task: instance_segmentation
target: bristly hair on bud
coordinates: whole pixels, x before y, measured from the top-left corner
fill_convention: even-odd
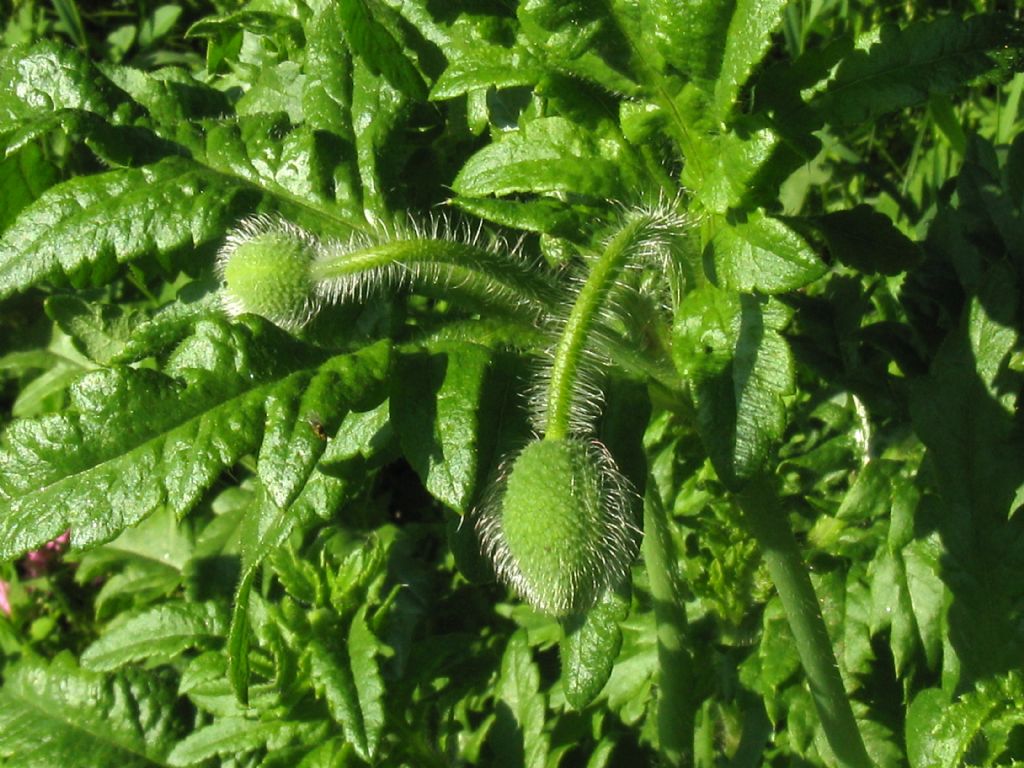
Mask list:
[[[504,463],[476,514],[475,524],[484,550],[500,579],[542,613],[560,617],[587,611],[608,588],[613,588],[624,580],[638,552],[640,532],[632,520],[631,506],[636,495],[627,479],[620,473],[607,449],[597,440],[567,439],[534,440]]]
[[[384,226],[352,235],[346,240],[321,240],[304,229],[277,217],[263,215],[244,220],[228,237],[217,258],[217,270],[223,284],[222,303],[227,313],[232,316],[247,312],[258,314],[289,330],[297,330],[309,322],[322,306],[345,301],[364,301],[376,293],[398,291],[408,286],[444,297],[459,296],[500,311],[534,319],[548,313],[556,291],[554,278],[535,261],[524,258],[518,246],[508,248],[503,240],[486,236],[481,226],[457,225],[444,217],[431,217],[424,223]]]
[[[323,251],[320,241],[309,232],[279,217],[264,214],[245,219],[229,234],[216,259],[216,270],[222,284],[221,303],[226,313],[232,317],[245,313],[258,314],[286,330],[295,331],[307,324],[320,307],[311,266]]]

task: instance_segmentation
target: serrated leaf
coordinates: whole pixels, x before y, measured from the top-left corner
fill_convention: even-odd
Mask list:
[[[37,199],[45,190],[59,181],[60,177],[57,168],[38,146],[30,144],[15,152],[8,146],[7,156],[0,159],[0,188],[5,192],[0,198],[0,232],[4,232],[22,210]]]
[[[313,683],[325,698],[334,720],[341,725],[348,741],[363,760],[372,761],[376,752],[384,722],[383,699],[383,685],[375,659],[378,642],[366,624],[364,607],[355,615],[349,629],[347,646],[330,646],[318,639],[312,640],[307,649]]]
[[[603,199],[625,199],[627,195],[615,157],[607,157],[598,150],[589,134],[577,125],[560,116],[532,120],[520,131],[504,137],[479,151],[467,160],[452,184],[454,191],[468,197],[500,196],[520,192],[546,194],[573,193]]]
[[[811,109],[833,126],[853,126],[869,124],[883,114],[926,102],[931,94],[953,92],[996,67],[995,57],[1010,48],[1019,45],[1021,32],[1008,17],[996,15],[977,15],[966,19],[954,13],[926,21],[913,22],[903,29],[888,25],[881,28],[880,39],[867,50],[856,51],[843,61],[825,92],[811,102]]]
[[[94,768],[99,765],[124,766],[128,768],[165,765],[165,756],[186,725],[175,720],[175,693],[171,683],[153,675],[104,676],[78,668],[68,654],[62,654],[48,664],[40,660],[26,659],[5,668],[5,681],[0,693],[0,761],[11,768]]]
[[[318,407],[316,402],[302,399],[303,385],[326,380],[374,388],[367,378],[345,379],[356,370],[380,370],[382,348],[377,346],[363,356],[328,358],[296,343],[269,324],[253,321],[252,325],[205,321],[170,360],[167,374],[143,368],[117,367],[85,374],[69,391],[72,408],[66,413],[13,423],[0,438],[0,558],[9,558],[49,540],[70,527],[75,546],[107,540],[165,503],[181,515],[196,503],[220,471],[263,444],[268,398],[290,396],[296,407]],[[271,424],[268,435],[289,431],[289,438],[272,437],[275,445],[294,447],[295,455],[278,457],[278,448],[268,449],[266,474],[280,498],[290,498],[325,446],[305,420],[309,413],[292,410],[296,422]],[[358,404],[374,396],[362,389],[336,395]]]
[[[130,663],[146,659],[170,660],[188,648],[202,647],[227,633],[227,620],[221,607],[214,603],[195,603],[167,602],[132,618],[104,634],[83,652],[81,662],[84,667],[96,671],[112,671]]]
[[[455,59],[450,60],[447,68],[434,84],[429,95],[431,100],[451,99],[476,89],[503,88],[532,85],[538,82],[544,74],[544,69],[526,49],[504,47],[487,44],[478,44],[459,51]]]
[[[590,81],[613,93],[633,94],[638,89],[630,74],[630,46],[604,7],[582,0],[529,0],[519,4],[516,10],[522,36],[526,38],[531,48],[542,52],[548,64],[575,77]]]
[[[721,64],[714,87],[714,111],[719,120],[724,120],[735,103],[740,90],[756,66],[768,52],[772,42],[772,36],[782,24],[782,12],[786,5],[785,0],[739,0],[735,3],[724,40]]]
[[[107,77],[130,96],[138,104],[147,110],[154,122],[169,129],[174,129],[178,123],[220,116],[231,111],[231,102],[225,93],[194,77],[186,69],[174,67],[163,67],[155,71],[147,71],[133,67],[108,66],[103,69]]]
[[[144,263],[171,272],[184,268],[196,269],[195,247],[212,244],[241,214],[254,208],[260,193],[182,158],[172,157],[143,168],[115,170],[92,176],[77,177],[48,189],[39,199],[25,209],[0,240],[0,297],[6,297],[43,282],[79,287],[104,285],[118,273],[120,263],[149,259]]]
[[[618,624],[629,614],[629,599],[615,591],[608,591],[594,607],[583,616],[567,621],[565,625],[565,636],[560,645],[563,688],[567,700],[574,708],[581,709],[588,705],[600,692],[610,677],[614,664],[622,645],[622,634]]]
[[[387,156],[390,141],[408,104],[408,98],[382,78],[373,74],[365,65],[357,62],[352,81],[352,123],[355,136],[359,175],[363,190],[363,207],[379,216],[388,210],[385,194],[387,186],[387,170],[389,165],[396,164],[393,157]]]
[[[729,12],[734,4],[723,0],[686,0],[682,3],[675,0],[654,0],[650,5],[652,33],[658,52],[681,74],[689,79],[706,82],[713,80],[721,68],[722,50],[730,20]]]
[[[341,0],[329,11],[338,13],[347,44],[375,75],[382,75],[393,88],[415,100],[425,99],[427,89],[421,76],[412,62],[407,56],[403,44],[377,16],[386,12],[372,0]]]
[[[132,115],[131,103],[120,90],[98,71],[92,63],[77,50],[45,40],[29,48],[11,47],[0,56],[0,134],[18,128],[28,119],[61,109],[76,109],[95,113],[109,119],[117,116],[127,118]]]
[[[1017,333],[1000,318],[1015,317],[1019,303],[1018,292],[1007,270],[999,265],[984,277],[981,296],[969,300],[959,321],[940,346],[928,376],[915,381],[910,400],[912,421],[934,464],[939,497],[930,505],[947,551],[943,560],[943,579],[954,594],[948,614],[948,635],[961,661],[962,673],[969,679],[1014,668],[1013,658],[1024,645],[1024,633],[1014,618],[1024,607],[1024,594],[1014,574],[1024,556],[1020,541],[1024,518],[1009,515],[1024,477],[1019,460],[1021,446],[1013,415],[1016,393],[999,385],[1001,371],[1016,342]]]
[[[335,226],[338,234],[347,235],[363,221],[357,181],[352,176],[352,148],[326,140],[323,135],[305,126],[293,127],[284,113],[239,116],[235,119],[205,122],[206,133],[201,150],[204,163],[218,172],[242,179],[281,198],[285,209],[301,224],[304,208],[313,207],[322,215],[312,221],[321,232],[325,224]],[[299,201],[294,211],[287,206],[293,201]]]
[[[774,300],[730,293],[708,286],[689,293],[678,310],[674,336],[673,357],[682,376],[692,383],[698,410],[698,427],[716,471],[727,486],[733,488],[768,468],[773,446],[781,437],[786,424],[786,399],[795,390],[795,370],[791,350],[779,332],[788,321],[788,312]]]
[[[779,144],[779,137],[771,129],[763,129],[742,137],[730,132],[717,137],[702,160],[701,175],[695,179],[695,195],[707,210],[724,215],[732,208],[747,209],[756,201],[754,197],[763,185],[759,184],[758,176]],[[686,170],[696,172],[696,168]]]
[[[465,514],[472,501],[478,477],[478,433],[491,356],[489,349],[471,344],[452,344],[443,349],[440,354],[423,354],[404,357],[399,361],[392,385],[390,412],[405,456],[432,495],[453,509]]]
[[[494,747],[497,759],[495,765],[501,767],[522,766],[526,768],[543,768],[548,750],[547,740],[543,733],[545,718],[545,702],[540,690],[539,670],[534,662],[523,629],[511,635],[502,658],[500,674],[495,689],[498,704],[497,719],[487,739]]]
[[[47,314],[72,340],[76,348],[90,359],[103,365],[113,363],[123,351],[133,330],[145,321],[146,317],[141,311],[116,305],[90,305],[74,296],[53,296],[46,301],[45,308]]]
[[[239,756],[264,746],[268,741],[290,729],[291,724],[279,720],[261,721],[238,717],[227,717],[217,719],[211,724],[197,730],[178,743],[166,759],[169,766],[187,766],[199,764],[222,755]]]
[[[911,768],[955,768],[966,764],[977,765],[991,766],[1010,763],[1008,758],[1019,757],[1019,749],[1010,748],[1008,755],[1003,753],[1011,740],[1010,734],[1024,725],[1024,686],[1018,673],[1014,672],[1004,677],[986,680],[951,703],[945,691],[932,688],[919,692],[909,707],[906,722],[907,757]]]
[[[304,23],[306,43],[303,70],[306,76],[301,97],[303,111],[310,127],[316,130],[330,131],[351,142],[355,140],[351,122],[351,81],[353,70],[351,54],[344,41],[344,34],[339,13],[321,12],[312,14]]]
[[[756,212],[744,222],[721,227],[708,246],[707,258],[712,266],[712,279],[719,286],[726,289],[746,292],[755,291],[770,294],[794,290],[804,286],[824,274],[827,268],[803,238],[781,221]]]
[[[385,721],[383,701],[385,692],[384,685],[376,659],[381,642],[371,631],[366,618],[365,604],[354,616],[349,628],[347,648],[363,723],[363,729],[366,735],[367,756],[371,761],[376,753]]]

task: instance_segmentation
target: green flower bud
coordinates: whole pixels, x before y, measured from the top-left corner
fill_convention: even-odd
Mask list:
[[[257,314],[288,330],[296,330],[308,323],[316,311],[318,305],[316,286],[311,273],[311,266],[320,251],[320,245],[316,238],[304,230],[283,220],[267,216],[258,216],[246,220],[229,235],[217,258],[217,271],[223,283],[222,303],[228,315],[235,316],[244,313]]]
[[[599,443],[570,438],[533,441],[507,463],[476,521],[483,547],[493,563],[498,576],[538,610],[559,617],[588,610],[608,586],[614,586],[625,577],[638,549],[639,532],[630,520],[631,491],[627,480],[619,473],[606,449]]]

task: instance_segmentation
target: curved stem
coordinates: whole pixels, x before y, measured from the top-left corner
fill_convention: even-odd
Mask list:
[[[795,538],[780,507],[773,483],[767,478],[759,478],[750,482],[738,498],[746,525],[759,544],[769,572],[784,607],[825,735],[840,765],[852,768],[870,768],[871,764],[847,696],[815,592]]]
[[[642,549],[654,605],[657,633],[659,667],[658,732],[661,755],[668,766],[692,765],[695,715],[695,703],[692,696],[693,689],[692,658],[685,644],[687,620],[676,575],[678,563],[663,505],[655,490],[649,486],[644,503],[644,534]]]
[[[328,299],[361,298],[383,284],[388,285],[409,280],[419,288],[439,296],[458,295],[468,297],[485,305],[503,307],[515,314],[527,313],[536,317],[551,312],[555,287],[550,275],[530,264],[475,245],[448,239],[423,237],[400,237],[389,241],[377,242],[368,241],[350,245],[333,245],[311,264],[311,274],[319,293]]]
[[[587,341],[595,325],[605,299],[628,260],[636,244],[637,237],[648,223],[647,217],[638,217],[628,222],[614,237],[594,264],[574,303],[555,351],[548,387],[545,420],[545,437],[551,439],[564,439],[569,433],[574,396]]]

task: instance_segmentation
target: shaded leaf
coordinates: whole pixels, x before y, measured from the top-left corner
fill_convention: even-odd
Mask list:
[[[678,370],[692,384],[698,410],[698,427],[716,471],[727,487],[736,488],[746,480],[768,469],[773,447],[780,439],[786,424],[786,401],[795,389],[795,371],[791,350],[780,332],[788,320],[788,311],[773,300],[729,293],[708,286],[689,293],[679,308],[675,329],[673,354]]]

